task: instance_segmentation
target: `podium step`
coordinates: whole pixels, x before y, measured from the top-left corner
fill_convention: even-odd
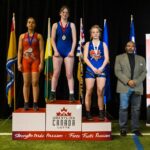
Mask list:
[[[46,108],[39,108],[39,110],[35,112],[32,107],[26,111],[22,108],[17,109],[12,115],[13,119],[12,124],[12,138],[15,140],[93,140],[97,141],[106,140],[111,140],[111,121],[106,118],[105,119],[104,121],[99,121],[99,117],[93,117],[93,121],[87,121],[86,118],[82,118],[82,105],[81,105],[79,100],[75,101],[76,102],[71,102],[68,100],[56,100],[55,102],[49,103],[46,104]]]
[[[81,104],[80,101],[81,100],[76,100],[72,102],[73,101],[65,100],[56,100],[51,102],[49,101],[48,100],[47,104],[59,104],[57,105],[62,104],[69,105],[67,104],[72,105]]]
[[[30,109],[26,111],[22,108],[18,108],[12,115],[13,119],[12,124],[12,138],[15,140],[45,140],[45,108],[41,108],[37,111],[35,112],[31,107]]]
[[[14,113],[46,113],[46,108],[39,108],[38,111],[34,111],[33,108],[29,108],[29,110],[24,110],[24,108],[19,108],[17,109],[16,109]]]
[[[112,132],[110,131],[112,130],[111,127],[111,121],[109,121],[106,117],[104,121],[100,121],[98,117],[93,117],[93,121],[89,121],[85,119],[87,118],[83,118],[82,125],[82,140],[92,140],[96,141],[95,140],[99,141],[104,140],[109,140],[113,139],[111,137]]]

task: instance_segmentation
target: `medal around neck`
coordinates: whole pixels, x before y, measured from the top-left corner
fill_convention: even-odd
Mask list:
[[[62,38],[62,40],[66,40],[66,35],[63,35]]]
[[[33,50],[32,47],[29,47],[28,50],[29,53],[32,53]]]

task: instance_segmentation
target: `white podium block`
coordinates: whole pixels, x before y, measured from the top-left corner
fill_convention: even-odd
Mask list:
[[[104,121],[99,121],[99,118],[97,117],[93,117],[93,121],[88,121],[84,118],[83,117],[82,128],[82,140],[89,140],[100,141],[105,140],[105,141],[113,139],[111,137],[112,130],[111,127],[111,123],[106,117]]]
[[[26,111],[25,112],[23,108],[20,108],[13,112],[12,117],[13,118],[12,125],[12,138],[15,140],[45,140],[45,108],[38,108],[40,109],[36,112],[32,109],[30,109]]]
[[[46,140],[81,140],[81,128],[82,122],[81,124],[82,116],[82,107],[80,103],[80,101],[78,101],[71,103],[67,100],[57,100],[52,103],[50,103],[46,104]]]

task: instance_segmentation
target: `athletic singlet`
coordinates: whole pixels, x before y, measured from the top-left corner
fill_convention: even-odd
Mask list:
[[[29,43],[28,33],[26,33],[25,32],[24,37],[22,40],[23,53],[22,66],[22,72],[39,72],[40,56],[39,45],[39,41],[37,37],[38,35],[38,33],[34,33],[33,37],[30,37],[30,41]]]
[[[32,60],[39,59],[40,59],[39,43],[39,41],[37,37],[38,35],[38,33],[34,33],[33,38],[33,40],[31,36],[30,38],[30,42],[31,40],[32,42],[30,46],[28,35],[28,33],[25,33],[23,40],[22,38],[23,53],[23,58]]]
[[[103,42],[100,41],[100,43],[98,47],[96,48],[98,49],[95,48],[92,42],[92,41],[89,42],[88,53],[88,59],[93,66],[98,69],[99,68],[101,67],[104,61],[104,51]],[[107,76],[106,75],[105,72],[105,68],[103,72],[103,73],[99,75],[95,74],[93,70],[88,66],[86,66],[86,73],[85,77],[88,78],[103,77]]]
[[[59,21],[57,24],[56,37],[56,46],[60,55],[64,58],[68,56],[69,52],[71,51],[72,43],[72,33],[70,25],[70,23],[69,21],[65,31],[63,33],[62,28]]]

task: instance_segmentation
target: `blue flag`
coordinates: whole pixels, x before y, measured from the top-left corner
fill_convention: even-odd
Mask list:
[[[105,69],[106,69],[106,81],[104,93],[104,103],[105,105],[108,101],[109,100],[111,99],[111,95],[110,82],[110,64],[108,64]],[[107,46],[109,50],[109,46],[108,42],[109,44],[108,35],[107,22],[105,18],[104,21],[104,26],[103,37],[103,41]]]
[[[130,28],[130,37],[129,38],[131,42],[132,40],[135,44],[135,31],[134,26],[133,15],[131,15],[131,19]]]
[[[104,25],[103,38],[103,43],[104,41],[108,48],[109,45],[108,42],[108,35],[107,22],[105,18],[104,21]]]
[[[136,48],[135,37],[135,33],[134,24],[133,15],[131,15],[131,19],[130,28],[130,33],[129,40],[134,42],[135,44],[135,52],[133,53],[136,53]]]

